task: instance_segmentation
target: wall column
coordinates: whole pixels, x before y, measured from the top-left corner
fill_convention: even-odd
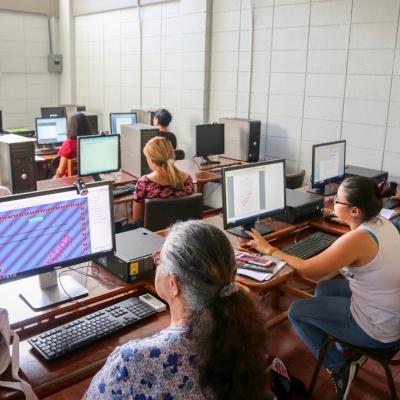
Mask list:
[[[75,94],[75,71],[74,26],[74,20],[72,15],[71,0],[60,0],[59,8],[60,10],[60,20],[59,24],[60,38],[60,52],[63,56],[63,71],[60,75],[60,104],[75,104],[76,97]]]

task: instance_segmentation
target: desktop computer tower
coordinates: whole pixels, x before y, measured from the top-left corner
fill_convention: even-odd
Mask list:
[[[351,177],[354,176],[362,176],[367,177],[373,179],[377,182],[382,182],[388,179],[388,172],[386,171],[377,170],[356,166],[350,165],[346,165],[345,168],[345,178]]]
[[[224,124],[225,136],[225,151],[224,156],[234,159],[251,162],[259,161],[260,141],[260,136],[261,122],[256,120],[243,119],[239,118],[220,118],[219,122]]]
[[[88,114],[84,113],[86,116],[88,120],[91,131],[90,133],[93,135],[97,135],[98,133],[98,116],[95,114]]]
[[[156,112],[156,110],[146,110],[136,109],[132,109],[131,112],[135,112],[137,115],[137,122],[140,123],[151,125],[153,125],[153,118]]]
[[[35,140],[13,134],[9,134],[0,137],[0,183],[2,186],[6,186],[15,194],[33,191],[37,190],[36,181],[35,154],[34,152]]]
[[[143,149],[147,142],[152,138],[158,136],[159,130],[150,125],[141,123],[133,125],[121,125],[121,168],[130,174],[137,177],[150,173],[151,171],[148,166],[146,158],[143,153]]]
[[[2,112],[0,109],[0,133],[2,133],[3,129],[2,116]]]

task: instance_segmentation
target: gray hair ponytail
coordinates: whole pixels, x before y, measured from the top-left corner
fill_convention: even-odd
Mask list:
[[[218,297],[220,290],[233,282],[236,272],[236,265],[233,248],[224,233],[216,227],[200,221],[177,222],[171,229],[161,252],[161,273],[173,273],[179,281],[190,310],[194,312],[202,310]]]

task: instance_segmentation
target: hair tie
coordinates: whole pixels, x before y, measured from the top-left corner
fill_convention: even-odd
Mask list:
[[[238,290],[238,288],[236,284],[235,283],[231,283],[221,288],[218,295],[221,298],[230,296],[232,294],[237,292]]]

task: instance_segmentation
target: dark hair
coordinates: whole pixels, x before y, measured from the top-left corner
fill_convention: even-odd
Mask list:
[[[177,279],[188,305],[190,322],[193,333],[193,339],[196,362],[199,372],[199,382],[205,396],[211,390],[216,400],[237,400],[242,399],[259,400],[265,397],[266,369],[266,320],[249,294],[239,289],[227,296],[221,297],[221,289],[233,283],[236,275],[236,263],[233,249],[226,235],[216,227],[200,221],[188,221],[175,224],[171,229],[161,252],[160,273],[173,273]]]
[[[166,127],[169,125],[172,119],[172,116],[168,110],[164,109],[160,109],[155,112],[154,117],[158,119],[158,122],[161,126]]]
[[[379,213],[382,208],[382,199],[380,195],[378,185],[373,179],[361,176],[354,176],[344,180],[341,185],[344,189],[347,197],[347,201],[352,205],[357,207],[362,211],[363,221],[367,221],[379,214]]]
[[[91,130],[89,122],[85,114],[81,113],[74,113],[69,116],[68,121],[67,133],[67,137],[71,139],[77,138],[79,136],[91,135]]]

